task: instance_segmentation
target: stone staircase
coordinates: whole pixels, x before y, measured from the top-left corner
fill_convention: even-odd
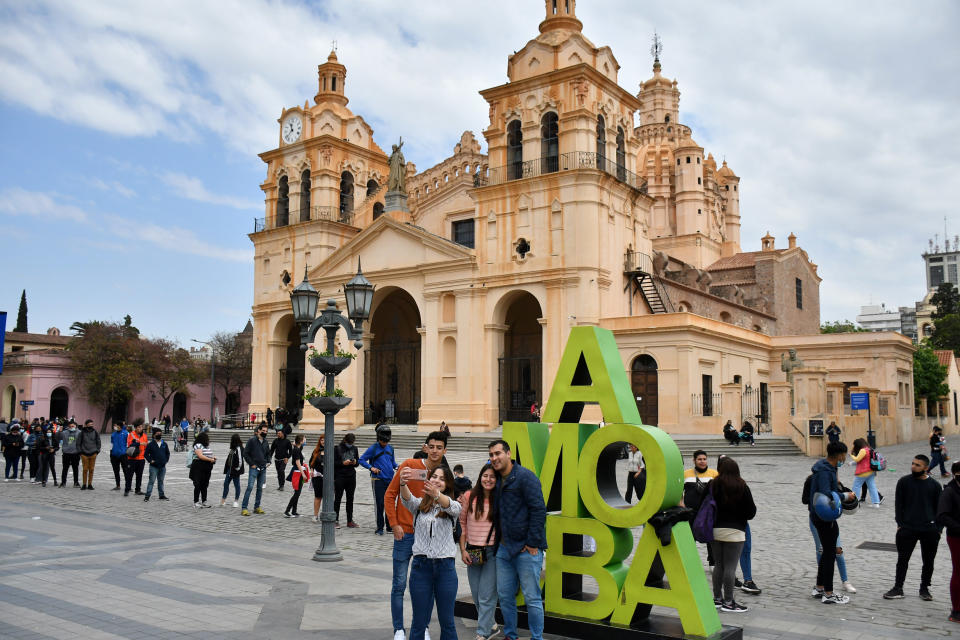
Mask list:
[[[737,457],[754,456],[799,456],[804,454],[790,438],[766,434],[756,437],[756,447],[745,444],[731,446],[720,436],[679,435],[673,436],[686,463],[695,451],[701,449],[707,452],[709,458],[714,461],[720,453]],[[500,429],[489,432],[451,434],[448,444],[448,451],[454,453],[470,453],[485,454],[490,441],[500,437]],[[408,455],[420,449],[428,433],[416,430],[416,425],[391,425],[392,435],[391,443],[400,456]],[[372,425],[364,425],[352,431],[356,437],[355,445],[362,451],[376,441]],[[252,433],[251,429],[223,430],[211,430],[211,443],[229,443],[233,433],[240,433],[245,443]],[[312,448],[318,436],[319,431],[305,431],[307,447]],[[338,440],[348,431],[337,431]],[[271,430],[267,438],[272,440],[274,436]],[[293,431],[294,436],[301,431]]]

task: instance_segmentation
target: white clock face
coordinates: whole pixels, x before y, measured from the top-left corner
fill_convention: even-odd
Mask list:
[[[282,125],[282,140],[288,144],[295,142],[300,138],[302,130],[302,122],[299,116],[294,115],[287,118]]]

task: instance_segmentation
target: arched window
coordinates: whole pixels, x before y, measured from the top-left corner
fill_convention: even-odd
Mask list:
[[[301,175],[300,211],[300,221],[310,221],[311,191],[311,174],[309,169],[305,169]]]
[[[341,175],[340,188],[340,205],[339,209],[341,220],[346,220],[352,215],[354,204],[354,179],[353,174],[348,171],[344,171]]]
[[[508,179],[519,179],[522,175],[522,137],[521,124],[519,120],[514,120],[509,123],[507,129],[507,151]]]
[[[384,211],[384,204],[380,202],[376,202],[373,207],[373,220],[375,220],[381,216]]]
[[[279,181],[278,190],[277,210],[276,215],[276,226],[279,227],[289,225],[289,189],[287,176],[282,176]]]
[[[542,173],[550,173],[558,171],[559,165],[558,134],[558,115],[554,112],[548,112],[542,117],[541,124],[541,134],[542,138],[541,151]]]
[[[670,115],[666,115],[664,121],[665,123],[669,123],[670,121]]]
[[[331,79],[331,89],[332,91],[336,91],[337,79],[334,75]]]
[[[51,418],[65,418],[68,416],[69,400],[69,395],[67,390],[63,387],[58,387],[52,391],[50,398],[50,406],[48,416]]]
[[[622,127],[617,127],[616,150],[617,178],[622,181],[625,180],[626,175],[625,162],[625,135]]]
[[[596,151],[598,159],[597,168],[603,170],[605,166],[606,138],[606,131],[605,120],[602,115],[598,115],[597,119],[596,136]]]
[[[376,180],[370,179],[367,183],[367,190],[366,194],[368,197],[374,194],[378,190],[379,186]]]

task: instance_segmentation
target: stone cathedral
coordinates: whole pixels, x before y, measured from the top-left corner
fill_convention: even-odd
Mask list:
[[[389,157],[362,116],[348,109],[347,68],[333,51],[318,69],[318,88],[313,100],[281,111],[277,148],[259,155],[266,165],[265,213],[250,236],[255,248],[254,303],[254,372],[250,411],[259,414],[281,405],[302,416],[303,428],[320,428],[323,416],[301,400],[304,385],[320,385],[320,375],[305,365],[288,295],[305,275],[324,299],[343,300],[341,286],[353,276],[360,258],[365,276],[378,287],[357,360],[337,381],[354,401],[337,416],[339,427],[358,426],[381,418],[430,430],[443,420],[454,430],[490,430],[505,420],[526,420],[532,403],[545,400],[570,327],[595,324],[613,330],[644,421],[674,432],[716,432],[726,419],[755,421],[777,431],[790,428],[777,419],[794,409],[780,358],[788,348],[798,348],[806,365],[821,367],[824,411],[829,395],[839,407],[853,382],[890,393],[897,411],[910,412],[909,348],[890,338],[882,348],[890,352],[880,369],[855,363],[878,345],[846,345],[851,359],[840,373],[829,372],[836,353],[820,345],[818,268],[791,235],[783,247],[768,232],[755,251],[741,251],[740,177],[694,141],[694,132],[680,121],[678,81],[663,75],[656,44],[652,74],[635,94],[620,84],[635,86],[640,78],[624,78],[611,48],[593,44],[583,33],[574,0],[547,0],[538,35],[507,59],[507,83],[479,91],[490,109],[481,144],[470,130],[463,133],[451,156],[424,170],[405,164],[405,194],[388,193]]]

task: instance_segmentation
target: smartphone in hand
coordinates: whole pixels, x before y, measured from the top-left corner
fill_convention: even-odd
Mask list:
[[[427,469],[411,469],[412,473],[412,480],[426,481],[427,477]]]

